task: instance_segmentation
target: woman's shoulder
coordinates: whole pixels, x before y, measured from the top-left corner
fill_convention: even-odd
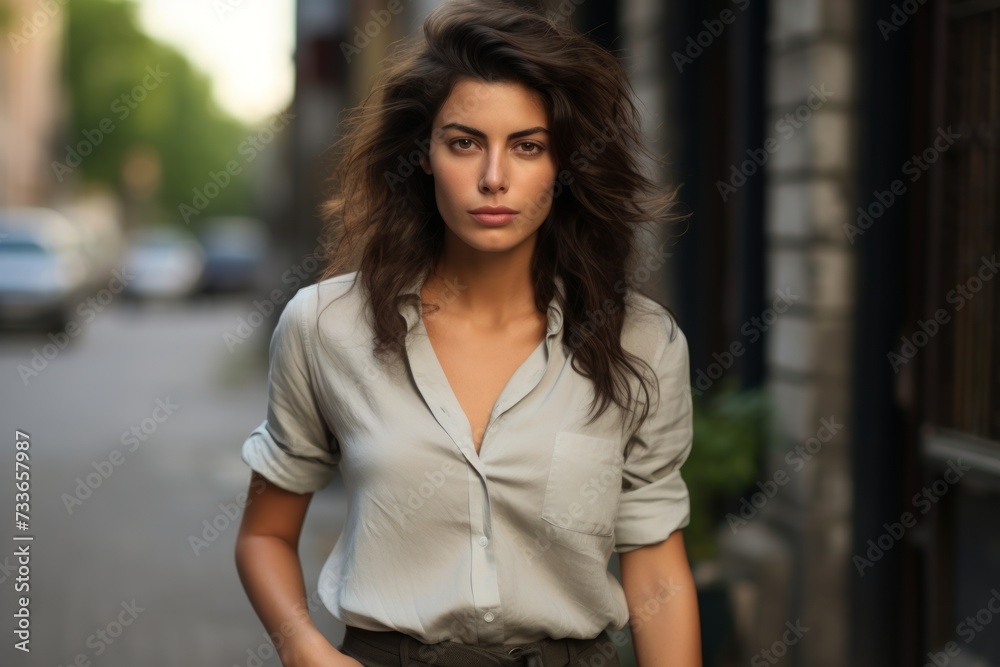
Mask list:
[[[297,313],[304,313],[317,309],[330,306],[334,303],[342,303],[342,307],[352,307],[357,300],[350,297],[356,290],[351,290],[356,281],[358,271],[354,271],[327,278],[299,288],[289,301],[288,306],[294,308]]]
[[[625,316],[622,337],[622,345],[626,350],[639,355],[653,363],[659,360],[668,349],[675,349],[681,355],[686,355],[687,339],[677,319],[671,310],[656,300],[630,287],[625,294]]]
[[[360,294],[360,286],[355,286],[358,271],[354,271],[330,277],[300,288],[289,301],[286,307],[290,316],[309,332],[317,332],[321,321],[323,334],[342,339],[346,334],[355,332],[360,318],[363,314],[363,301]]]

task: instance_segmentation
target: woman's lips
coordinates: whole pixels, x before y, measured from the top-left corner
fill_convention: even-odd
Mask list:
[[[488,226],[501,226],[506,224],[513,220],[518,215],[515,213],[474,213],[473,216],[475,218],[481,223]]]

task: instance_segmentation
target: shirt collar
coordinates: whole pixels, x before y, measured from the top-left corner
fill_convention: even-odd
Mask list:
[[[420,316],[421,311],[420,298],[420,290],[431,270],[426,268],[410,285],[401,292],[401,300],[399,310],[406,320],[408,330],[412,328]],[[548,305],[546,340],[561,333],[563,322],[563,313],[558,301],[559,294],[565,297],[565,287],[563,279],[558,275],[554,275],[554,281],[558,295],[553,296]]]

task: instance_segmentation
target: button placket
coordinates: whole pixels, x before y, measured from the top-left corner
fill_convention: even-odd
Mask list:
[[[477,633],[483,642],[492,644],[503,643],[503,621],[499,617],[500,593],[496,566],[492,549],[479,545],[480,537],[489,539],[489,499],[486,475],[475,449],[467,419],[463,418],[460,405],[451,391],[422,324],[417,324],[417,337],[407,341],[407,353],[415,382],[427,405],[442,428],[460,450],[470,465],[467,467],[469,496],[468,502],[470,523],[469,528],[472,601],[477,619]],[[491,621],[486,621],[484,616],[491,613]]]
[[[491,529],[488,486],[485,477],[478,476],[474,470],[469,468],[469,479],[470,535],[473,600],[480,620],[480,639],[486,643],[501,643],[503,636],[502,623],[493,623],[497,618],[500,602],[499,581],[493,551],[489,546],[489,534]]]
[[[471,559],[470,563],[473,611],[478,616],[477,631],[480,641],[489,644],[502,644],[505,637],[495,551],[491,545],[492,510],[486,469],[476,450],[472,439],[471,426],[449,384],[423,325],[423,307],[419,297],[419,280],[413,288],[415,298],[410,301],[404,315],[416,338],[407,338],[406,351],[417,388],[443,429],[458,447],[471,465],[468,469]],[[501,393],[484,435],[483,447],[487,449],[486,438],[495,437],[499,420],[538,385],[548,367],[552,352],[552,345],[557,342],[563,319],[558,307],[554,302],[549,304],[549,320],[544,340],[514,375]],[[561,279],[556,277],[558,290],[564,293]],[[493,448],[484,450],[489,457]]]

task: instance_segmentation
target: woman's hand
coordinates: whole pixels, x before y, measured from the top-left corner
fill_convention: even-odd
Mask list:
[[[318,630],[288,641],[278,653],[283,667],[365,667],[362,663],[342,653],[332,646]]]

